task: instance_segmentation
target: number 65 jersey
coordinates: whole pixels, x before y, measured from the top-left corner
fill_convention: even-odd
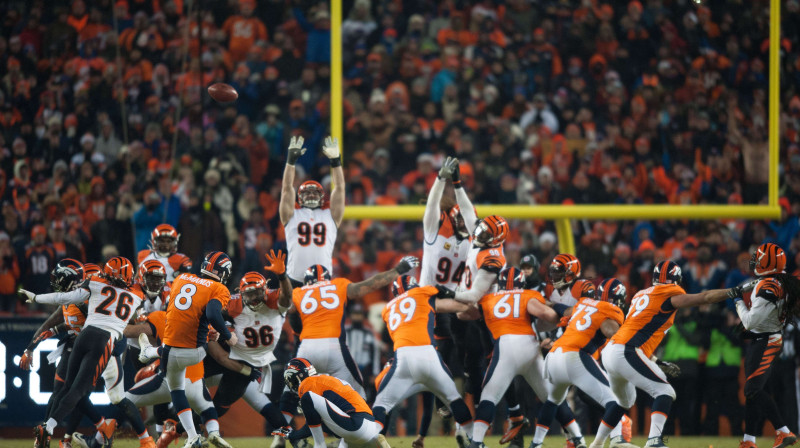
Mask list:
[[[235,332],[238,339],[237,344],[231,348],[230,359],[244,361],[256,367],[262,367],[268,365],[277,358],[273,354],[276,342],[279,340],[285,317],[279,312],[278,307],[279,290],[267,290],[267,297],[266,304],[256,311],[244,305],[240,295],[233,295],[227,306],[228,315],[233,319]]]
[[[316,264],[322,265],[332,273],[332,257],[334,245],[337,237],[337,228],[329,208],[296,208],[292,216],[285,226],[285,232],[288,256],[287,261],[287,275],[293,280],[302,282],[306,270],[310,266]]]
[[[292,299],[294,305],[301,319],[303,328],[299,337],[301,342],[307,339],[315,339],[338,338],[343,337],[344,308],[347,302],[347,287],[351,282],[344,278],[336,278],[329,281],[324,281],[294,289]]]

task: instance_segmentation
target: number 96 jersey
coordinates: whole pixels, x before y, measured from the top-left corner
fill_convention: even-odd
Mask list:
[[[208,327],[209,323],[206,317],[206,305],[213,299],[218,300],[224,309],[230,300],[230,293],[224,285],[217,281],[198,277],[192,274],[183,273],[173,282],[167,309],[167,321],[163,340],[164,344],[174,347],[189,348],[201,347],[207,343]]]
[[[398,296],[388,303],[382,313],[383,320],[386,322],[389,333],[394,343],[395,352],[402,347],[432,345],[435,313],[434,302],[434,296],[439,293],[435,286],[422,286],[410,290]]]
[[[278,310],[278,298],[280,294],[278,290],[268,290],[266,305],[255,311],[244,305],[240,295],[233,295],[227,306],[228,313],[234,322],[234,330],[238,339],[237,344],[231,348],[230,359],[244,361],[256,367],[262,367],[268,365],[276,359],[273,353],[276,344],[279,339],[284,321],[284,317]]]
[[[321,264],[332,273],[332,257],[334,245],[337,237],[337,228],[331,214],[330,209],[326,208],[311,209],[307,208],[297,208],[285,226],[285,232],[288,256],[287,263],[287,275],[294,281],[302,282],[306,269],[315,264]]]
[[[295,307],[300,316],[302,323],[302,331],[299,337],[301,341],[309,339],[339,338],[343,336],[342,331],[344,316],[344,308],[347,302],[347,287],[351,282],[344,278],[336,278],[330,281],[324,281],[294,289],[292,300]]]

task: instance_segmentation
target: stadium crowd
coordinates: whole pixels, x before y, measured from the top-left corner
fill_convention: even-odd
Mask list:
[[[425,198],[446,155],[458,156],[465,187],[479,209],[486,204],[540,204],[623,203],[718,204],[765,203],[767,190],[768,2],[751,2],[587,1],[346,1],[343,37],[346,204],[417,204]],[[330,21],[327,4],[301,0],[200,2],[207,9],[199,14],[181,0],[4,1],[0,45],[0,311],[26,314],[15,293],[20,284],[37,293],[49,292],[49,272],[61,257],[98,262],[119,254],[130,259],[149,242],[151,229],[165,221],[180,231],[179,249],[198,265],[206,251],[214,249],[233,254],[234,277],[263,266],[269,248],[286,248],[277,210],[288,138],[304,135],[309,154],[298,162],[298,180],[315,179],[329,185],[329,163],[320,150],[329,119]],[[669,257],[683,265],[687,293],[735,285],[747,278],[750,248],[769,240],[786,249],[791,269],[798,267],[800,238],[800,30],[785,25],[781,42],[781,219],[773,221],[575,221],[573,225],[585,277],[599,281],[612,275],[627,283],[631,292],[649,286],[653,263]],[[662,359],[681,364],[676,413],[681,433],[717,433],[715,411],[741,421],[741,406],[728,391],[738,391],[741,350],[733,334],[737,316],[730,303],[728,316],[706,309],[679,315]],[[421,254],[421,222],[345,221],[335,255],[337,274],[358,281],[393,265],[403,254]],[[514,222],[506,247],[510,264],[530,253],[537,255],[544,272],[559,246],[551,222]],[[240,94],[236,104],[217,105],[204,92],[212,82],[229,82]],[[794,390],[795,352],[786,337],[779,387]],[[800,1],[787,0],[782,23],[800,23]],[[797,432],[797,406],[792,394],[782,393],[788,421]],[[365,299],[365,306],[387,299],[380,292]],[[358,362],[377,370],[377,359]],[[706,418],[700,419],[700,403],[707,403]]]

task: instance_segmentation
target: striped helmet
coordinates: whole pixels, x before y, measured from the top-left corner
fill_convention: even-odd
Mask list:
[[[306,181],[298,188],[298,202],[301,207],[312,208],[312,209],[321,207],[323,202],[324,194],[324,190],[321,184],[315,181]]]
[[[73,290],[84,280],[85,276],[84,265],[80,262],[70,258],[65,258],[57,263],[50,275],[50,282],[52,290],[58,292],[68,292]]]
[[[521,289],[524,287],[525,279],[524,273],[519,269],[515,267],[506,267],[499,272],[498,279],[498,288],[501,290],[508,290]]]
[[[317,375],[316,369],[314,367],[306,358],[295,358],[289,361],[284,372],[284,381],[286,385],[292,392],[297,393],[301,383],[309,377]]]
[[[612,277],[604,280],[598,285],[595,296],[596,300],[609,302],[621,308],[626,304],[627,292],[625,285],[617,279]]]
[[[202,264],[200,272],[204,275],[225,285],[231,274],[232,270],[232,262],[225,252],[215,251],[207,253]]]
[[[751,256],[750,267],[756,276],[762,276],[780,273],[784,273],[786,266],[786,255],[782,248],[775,244],[771,243],[766,243],[759,246]]]
[[[240,281],[239,288],[243,303],[249,308],[254,311],[259,310],[266,306],[266,298],[267,280],[262,274],[253,271],[245,274]]]
[[[146,294],[150,297],[157,297],[162,291],[167,282],[166,278],[167,276],[165,267],[162,263],[154,259],[149,259],[140,264],[138,271],[139,283]]]
[[[507,222],[503,217],[496,215],[491,215],[479,221],[473,233],[473,244],[479,247],[499,247],[504,243],[508,235],[509,227]]]
[[[557,254],[552,261],[549,268],[549,273],[550,281],[556,289],[560,289],[569,286],[577,280],[581,274],[581,265],[579,260],[573,254]]]
[[[398,296],[410,290],[419,286],[417,280],[414,276],[406,275],[402,275],[397,277],[394,281],[392,285],[391,292],[394,297]]]
[[[596,293],[596,288],[594,284],[590,281],[585,279],[577,279],[572,287],[572,296],[576,299],[580,299],[584,298],[595,299]]]
[[[172,225],[166,224],[159,224],[151,233],[151,239],[150,241],[151,249],[157,253],[161,257],[167,257],[176,253],[178,242],[180,235]]]
[[[311,266],[305,271],[304,280],[304,285],[312,285],[318,282],[326,281],[332,279],[328,269],[321,265],[317,264]]]
[[[670,283],[680,285],[682,280],[682,271],[679,265],[672,261],[667,260],[659,263],[654,267],[652,279],[653,284],[666,284]]]
[[[103,275],[111,279],[115,279],[121,282],[127,286],[131,285],[134,275],[134,271],[133,266],[127,258],[118,256],[110,259],[105,265],[103,269]]]
[[[97,274],[102,272],[102,268],[98,265],[93,263],[86,263],[83,265],[85,278],[89,278],[92,275]]]

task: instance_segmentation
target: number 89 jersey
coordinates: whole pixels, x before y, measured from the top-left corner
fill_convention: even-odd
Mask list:
[[[83,327],[91,326],[108,331],[119,339],[129,320],[135,315],[135,311],[140,307],[143,299],[139,293],[112,285],[102,278],[96,276],[86,282],[80,287],[89,292],[88,315]]]
[[[279,290],[267,290],[267,296],[266,305],[255,311],[244,305],[240,295],[233,296],[227,306],[228,313],[234,322],[234,330],[238,339],[237,344],[231,348],[230,357],[231,359],[244,361],[256,367],[266,366],[276,359],[273,353],[277,341],[279,340],[284,320],[284,316],[278,311],[278,304]]]
[[[531,317],[527,310],[528,301],[536,300],[543,304],[546,302],[539,291],[518,289],[500,291],[483,296],[479,302],[485,322],[494,339],[498,339],[502,336],[507,334],[522,335],[534,335],[531,323]]]
[[[287,264],[287,275],[293,280],[302,282],[306,270],[310,265],[321,264],[332,273],[332,257],[334,245],[337,237],[337,229],[329,208],[321,209],[298,208],[294,210],[293,215],[286,224],[285,231],[288,255]]]
[[[294,289],[292,299],[294,305],[301,318],[303,328],[299,337],[301,341],[308,339],[339,338],[343,336],[342,330],[344,323],[344,308],[347,302],[347,287],[351,282],[344,278],[337,278],[330,281],[324,281]]]
[[[208,327],[209,322],[206,316],[206,307],[210,300],[215,299],[219,301],[224,308],[230,300],[230,293],[224,285],[214,280],[201,278],[192,274],[184,273],[176,278],[171,287],[169,302],[167,308],[167,320],[163,340],[164,344],[174,347],[195,348],[205,345],[207,341]]]
[[[584,298],[579,301],[575,307],[564,334],[553,345],[552,350],[559,348],[566,352],[582,351],[593,354],[606,343],[606,338],[600,329],[604,320],[611,319],[622,326],[624,319],[623,311],[612,303]]]
[[[433,286],[422,286],[410,290],[398,296],[388,303],[382,313],[383,320],[386,322],[389,333],[394,343],[395,352],[399,347],[432,345],[433,337],[435,309],[434,304],[434,296],[438,294],[437,288]]]

